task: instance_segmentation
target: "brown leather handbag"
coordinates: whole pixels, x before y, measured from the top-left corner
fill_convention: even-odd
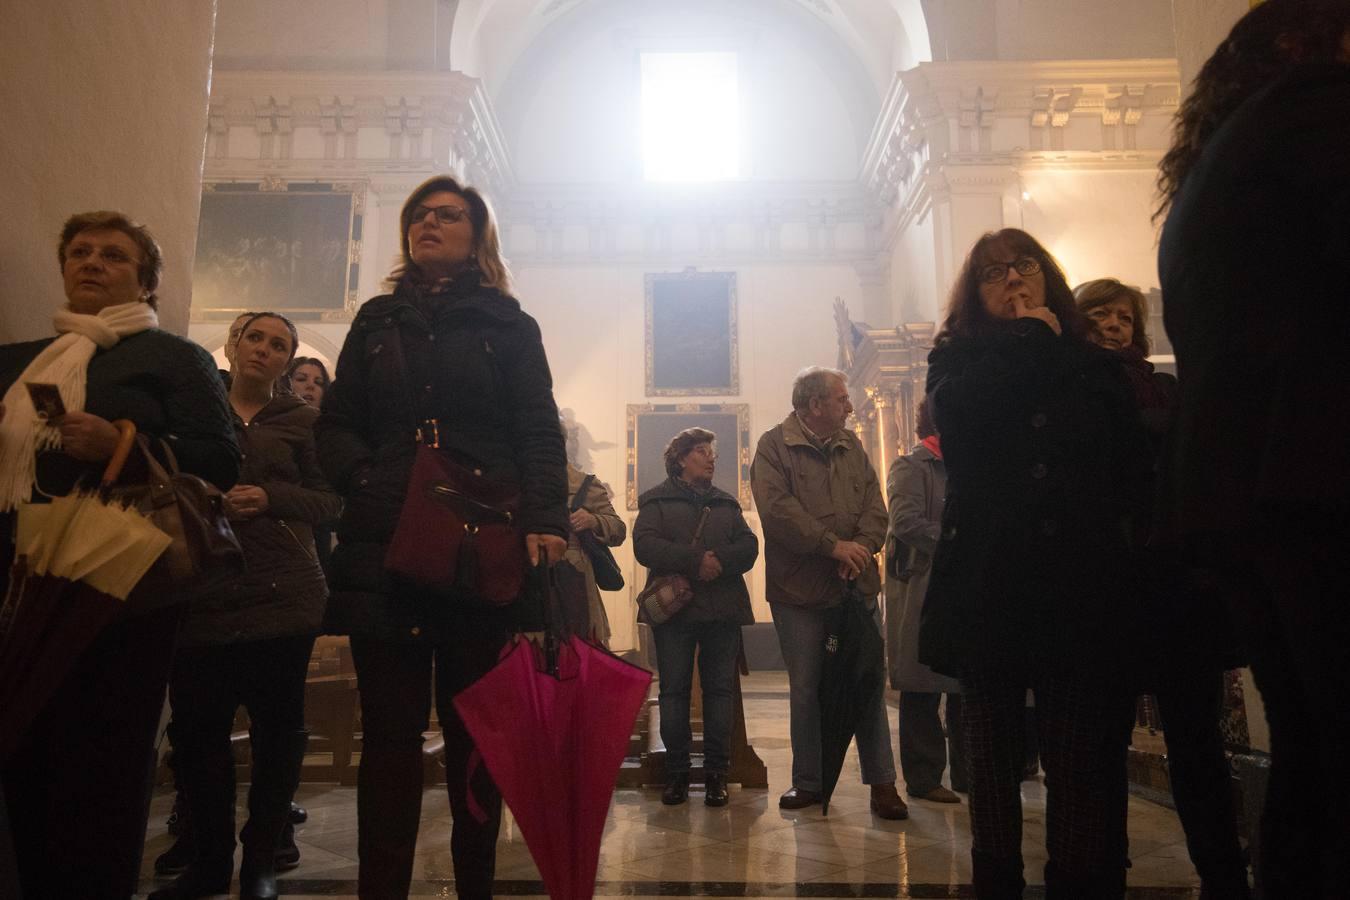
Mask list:
[[[135,435],[134,448],[143,459],[148,475],[145,483],[104,487],[107,497],[134,507],[170,537],[171,543],[127,600],[129,612],[140,613],[166,607],[189,598],[192,593],[241,572],[244,567],[243,551],[225,513],[222,493],[215,486],[192,474],[181,472],[171,445],[161,439],[157,443],[168,464],[167,470],[152,451],[149,439],[144,435]],[[134,426],[124,420],[114,423],[125,436],[129,427],[134,435]]]
[[[658,626],[668,621],[685,607],[693,597],[692,584],[686,576],[679,574],[669,574],[654,578],[638,596],[637,601],[649,623],[654,626]],[[711,508],[704,506],[690,545],[698,545]]]
[[[494,605],[506,605],[515,601],[523,589],[526,567],[525,540],[517,525],[520,496],[518,488],[485,479],[481,470],[465,466],[439,447],[438,422],[429,420],[419,427],[417,452],[397,527],[385,555],[385,570],[420,585],[465,596]]]

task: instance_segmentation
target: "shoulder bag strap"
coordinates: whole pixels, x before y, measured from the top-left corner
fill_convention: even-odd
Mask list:
[[[581,509],[590,486],[595,480],[595,475],[591,474],[586,474],[578,490],[572,499],[569,509],[570,512],[575,512]]]

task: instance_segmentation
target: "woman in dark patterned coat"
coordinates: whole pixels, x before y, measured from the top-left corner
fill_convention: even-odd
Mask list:
[[[1080,900],[1107,897],[1122,883],[1123,856],[1108,851],[1107,796],[1113,779],[1125,777],[1111,765],[1112,711],[1119,706],[1122,606],[1135,596],[1130,528],[1147,475],[1148,452],[1141,424],[1118,359],[1085,339],[1088,330],[1056,262],[1034,238],[1018,229],[983,235],[965,260],[929,361],[928,386],[948,474],[946,506],[921,621],[919,659],[936,671],[961,678],[970,781],[974,884],[982,900],[1022,896],[1020,783],[1025,759],[1025,691],[1032,688],[1047,784],[1047,896]]]

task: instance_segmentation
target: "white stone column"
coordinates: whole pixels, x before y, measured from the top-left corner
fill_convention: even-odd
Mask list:
[[[0,30],[0,59],[4,59],[4,76],[0,80],[0,109],[5,113],[0,135],[0,171],[4,172],[5,213],[0,224],[0,342],[51,335],[51,314],[64,302],[55,246],[63,220],[73,213],[99,209],[117,209],[148,226],[163,245],[166,272],[159,292],[161,325],[180,334],[186,333],[200,200],[216,7],[215,0],[139,0],[133,3],[99,4],[78,0],[6,3],[4,28]]]

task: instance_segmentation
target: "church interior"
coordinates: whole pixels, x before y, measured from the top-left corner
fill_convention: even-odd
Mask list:
[[[1244,0],[293,0],[144,0],[124,4],[53,0],[6,6],[0,87],[7,197],[0,252],[0,341],[43,337],[59,300],[51,249],[63,219],[77,209],[120,209],[155,232],[165,252],[159,323],[208,350],[223,369],[230,324],[245,311],[280,311],[297,326],[300,352],[333,370],[360,305],[380,293],[400,254],[399,209],[429,176],[450,172],[491,201],[520,305],[540,326],[572,463],[604,484],[631,535],[640,495],[666,478],[660,451],[679,430],[700,425],[717,433],[717,485],[738,500],[751,531],[765,535],[749,482],[756,438],[791,412],[793,376],[810,365],[846,373],[854,433],[880,476],[913,448],[932,344],[967,248],[983,233],[1014,227],[1032,233],[1061,264],[1069,285],[1115,277],[1147,298],[1153,365],[1173,372],[1158,271],[1157,176],[1179,105],[1212,48],[1254,3]],[[596,896],[970,897],[969,805],[911,802],[908,820],[877,823],[851,751],[831,811],[779,809],[777,795],[791,786],[787,677],[771,617],[762,557],[745,575],[755,624],[746,626],[727,807],[661,805],[662,747],[653,698],[641,711],[601,841]],[[284,897],[357,896],[356,778],[362,743],[355,671],[344,637],[320,637],[308,668],[305,717],[311,736],[296,801],[309,815],[294,831],[301,862],[279,880]],[[1201,897],[1171,795],[1158,711],[1141,698],[1129,756],[1130,899]],[[1250,671],[1226,675],[1223,729],[1244,843],[1258,814],[1269,732]],[[412,896],[454,896],[442,742],[430,731]],[[635,601],[647,575],[628,541],[612,549],[626,587],[602,593],[613,652],[654,669],[651,628],[637,623]],[[495,894],[544,896],[540,871],[509,812],[499,837]],[[1022,787],[1029,896],[1044,896],[1045,785],[1033,762]],[[173,775],[161,763],[150,811],[139,890],[163,885],[153,861],[172,845]],[[247,719],[234,732],[238,777],[248,779]],[[699,704],[694,703],[695,797],[699,796]]]

